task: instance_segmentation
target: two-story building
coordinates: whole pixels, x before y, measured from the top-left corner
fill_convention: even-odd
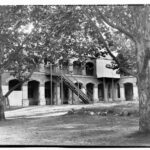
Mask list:
[[[57,65],[53,64],[52,65],[46,62],[40,65],[39,70],[33,74],[29,81],[25,83],[21,86],[14,90],[9,96],[9,106],[19,106],[42,105],[55,105],[68,104],[91,103],[119,101],[127,101],[138,100],[138,91],[136,83],[136,78],[129,76],[121,76],[114,70],[105,67],[107,64],[111,63],[111,59],[107,57],[108,58],[100,58],[96,59],[90,58],[83,64],[75,58],[67,61],[61,61],[57,62]],[[18,83],[19,81],[12,76],[11,77],[9,72],[5,72],[2,77],[3,85],[3,92],[4,94],[10,89]]]

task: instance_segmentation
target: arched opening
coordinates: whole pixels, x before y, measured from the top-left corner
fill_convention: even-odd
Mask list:
[[[69,89],[65,82],[62,83],[64,84],[60,83],[60,99],[61,97],[62,104],[68,104],[69,96]]]
[[[74,94],[73,97],[75,103],[79,103],[80,101],[80,99],[78,95],[78,91],[77,94]],[[80,91],[82,87],[83,86],[81,82],[77,82],[75,83],[74,83],[78,90],[78,87]]]
[[[29,81],[28,84],[28,93],[29,105],[38,105],[39,101],[39,82],[34,80],[33,81]]]
[[[91,98],[93,101],[93,94],[94,84],[92,83],[88,83],[86,86],[87,92],[87,96]]]
[[[82,73],[81,61],[80,63],[80,61],[74,61],[73,64],[73,73],[79,75],[83,74]]]
[[[45,93],[46,105],[53,105],[54,103],[55,91],[54,93],[55,85],[52,81],[52,86],[51,84],[51,81],[47,81],[46,83],[45,81]],[[51,85],[52,87],[52,91],[51,89]]]
[[[74,84],[78,87],[79,87],[80,90],[82,87],[82,83],[78,82],[77,82]]]
[[[104,88],[103,84],[99,84],[98,87],[98,96],[100,101],[104,101]]]
[[[112,98],[112,84],[110,83],[108,83],[108,98]]]
[[[16,85],[20,83],[19,80],[15,79],[11,80],[9,82],[9,90],[16,86]],[[15,91],[21,91],[21,85],[18,86],[18,87],[13,90]]]
[[[129,101],[133,100],[133,84],[131,83],[126,83],[124,84],[125,90],[125,97],[127,101]]]
[[[95,75],[94,74],[94,64],[90,62],[87,62],[86,65],[86,75],[91,76]]]
[[[64,83],[63,88],[64,95],[63,104],[68,104],[69,94],[69,90],[68,86]]]
[[[117,97],[120,98],[120,86],[117,82]]]
[[[22,104],[22,87],[20,84],[18,87],[14,89],[12,93],[8,96],[8,100],[7,103],[11,106],[22,106],[23,102]],[[11,80],[10,80],[8,84],[8,89],[10,90],[14,87],[20,83],[19,80],[15,79]]]
[[[63,68],[61,68],[63,73],[68,74],[69,72],[69,62],[70,61],[61,59],[60,61],[59,59],[59,65]]]

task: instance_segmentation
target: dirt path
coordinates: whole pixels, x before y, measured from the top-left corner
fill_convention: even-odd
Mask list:
[[[86,108],[96,109],[99,108],[109,108],[115,106],[126,106],[130,104],[135,104],[137,107],[138,103],[136,102],[129,102],[125,101],[127,102],[117,103],[99,103],[83,105],[62,105],[58,106],[54,105],[52,106],[48,105],[44,106],[32,106],[23,108],[10,111],[6,111],[5,115],[7,119],[11,119],[24,118],[37,118],[53,116],[58,116],[66,114],[69,111],[67,110],[75,109],[77,110],[83,108],[83,107]]]
[[[36,113],[33,109],[27,108],[23,110],[28,114],[20,116],[23,111],[18,110],[18,114],[16,112],[17,110],[11,111],[7,114],[9,119],[5,122],[1,122],[0,127],[0,144],[3,145],[62,145],[85,145],[92,146],[90,145],[103,146],[150,146],[150,135],[144,135],[137,133],[138,129],[138,117],[125,117],[110,115],[106,116],[90,115],[72,114],[74,115],[59,115],[57,113],[61,111],[66,112],[68,108],[62,108],[54,107],[52,112],[54,113],[53,116],[47,116],[48,112],[47,107],[42,107],[41,112],[37,111]],[[55,108],[59,109],[57,111],[53,111],[57,109]],[[55,112],[56,114],[54,117]]]
[[[25,145],[94,145],[109,146],[116,145],[114,146],[122,145],[126,146],[127,145],[145,145],[150,143],[150,137],[149,141],[139,140],[135,139],[135,137],[131,135],[137,132],[138,128],[138,119],[130,117],[120,117],[110,116],[106,117],[83,115],[66,115],[68,116],[63,116],[39,118],[33,119],[18,119],[8,120],[0,125],[0,144]],[[127,137],[132,136],[129,138]]]

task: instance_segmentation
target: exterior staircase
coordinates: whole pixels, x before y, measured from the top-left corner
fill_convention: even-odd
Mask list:
[[[82,101],[83,103],[88,104],[92,103],[92,98],[88,96],[84,93],[81,91],[83,90],[81,90],[68,78],[65,74],[64,72],[63,74],[63,71],[59,69],[55,69],[57,70],[51,70],[52,75],[56,76],[64,82],[68,87],[70,89],[78,96],[79,96],[79,97]],[[50,75],[50,73],[48,70],[47,74]]]
[[[70,89],[77,95],[79,96],[79,98],[84,102],[82,103],[88,104],[92,103],[92,99],[85,94],[71,81],[67,76],[62,73],[60,74],[60,78],[62,78],[62,79],[68,87]]]

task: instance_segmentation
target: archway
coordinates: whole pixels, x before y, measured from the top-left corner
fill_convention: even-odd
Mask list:
[[[38,105],[39,101],[39,82],[34,80],[33,81],[29,81],[28,84],[28,93],[29,105]]]
[[[9,106],[22,106],[22,87],[20,84],[18,87],[14,89],[12,93],[8,96],[8,101],[7,102]],[[11,80],[10,80],[8,84],[8,89],[10,90],[18,84],[19,84],[19,80],[15,79]]]
[[[131,83],[126,83],[124,84],[125,90],[125,95],[126,101],[134,100],[133,99],[133,84]]]
[[[87,92],[87,96],[89,96],[93,101],[93,96],[94,84],[92,83],[88,83],[86,86]]]
[[[74,84],[78,87],[79,87],[80,90],[82,87],[82,83],[78,82],[77,82]]]
[[[63,104],[68,104],[69,96],[69,88],[68,87],[64,82],[63,87]]]
[[[109,99],[112,98],[112,83],[108,82],[108,92],[107,90],[108,94],[108,97]]]
[[[81,75],[82,74],[82,70],[81,63],[80,61],[74,61],[73,64],[73,74]]]
[[[9,91],[11,89],[18,84],[19,84],[19,80],[15,79],[11,80],[9,82]],[[21,85],[18,86],[18,87],[13,90],[15,91],[21,91]]]
[[[51,88],[51,81],[47,81],[46,83],[45,81],[45,93],[46,105],[53,105],[54,103],[55,92],[54,91],[55,87],[55,83],[52,82],[52,91]]]
[[[73,94],[73,98],[76,104],[77,103],[80,102],[77,100],[81,100],[80,99],[78,95],[78,91],[77,94]],[[78,87],[80,91],[81,90],[83,85],[81,82],[77,82],[75,83],[74,83],[78,90]]]
[[[98,96],[100,101],[104,101],[104,87],[102,83],[98,85]]]
[[[117,85],[117,97],[120,98],[120,86],[118,82]]]
[[[91,76],[95,75],[94,74],[94,64],[90,62],[87,62],[86,65],[86,75]]]
[[[63,72],[63,73],[68,74],[69,72],[69,62],[70,61],[61,59],[60,61],[59,59],[59,64],[60,64],[62,68],[61,68]]]
[[[61,82],[63,83],[60,83],[60,95],[61,103],[64,104],[68,104],[69,96],[69,90],[68,86],[65,82]]]

